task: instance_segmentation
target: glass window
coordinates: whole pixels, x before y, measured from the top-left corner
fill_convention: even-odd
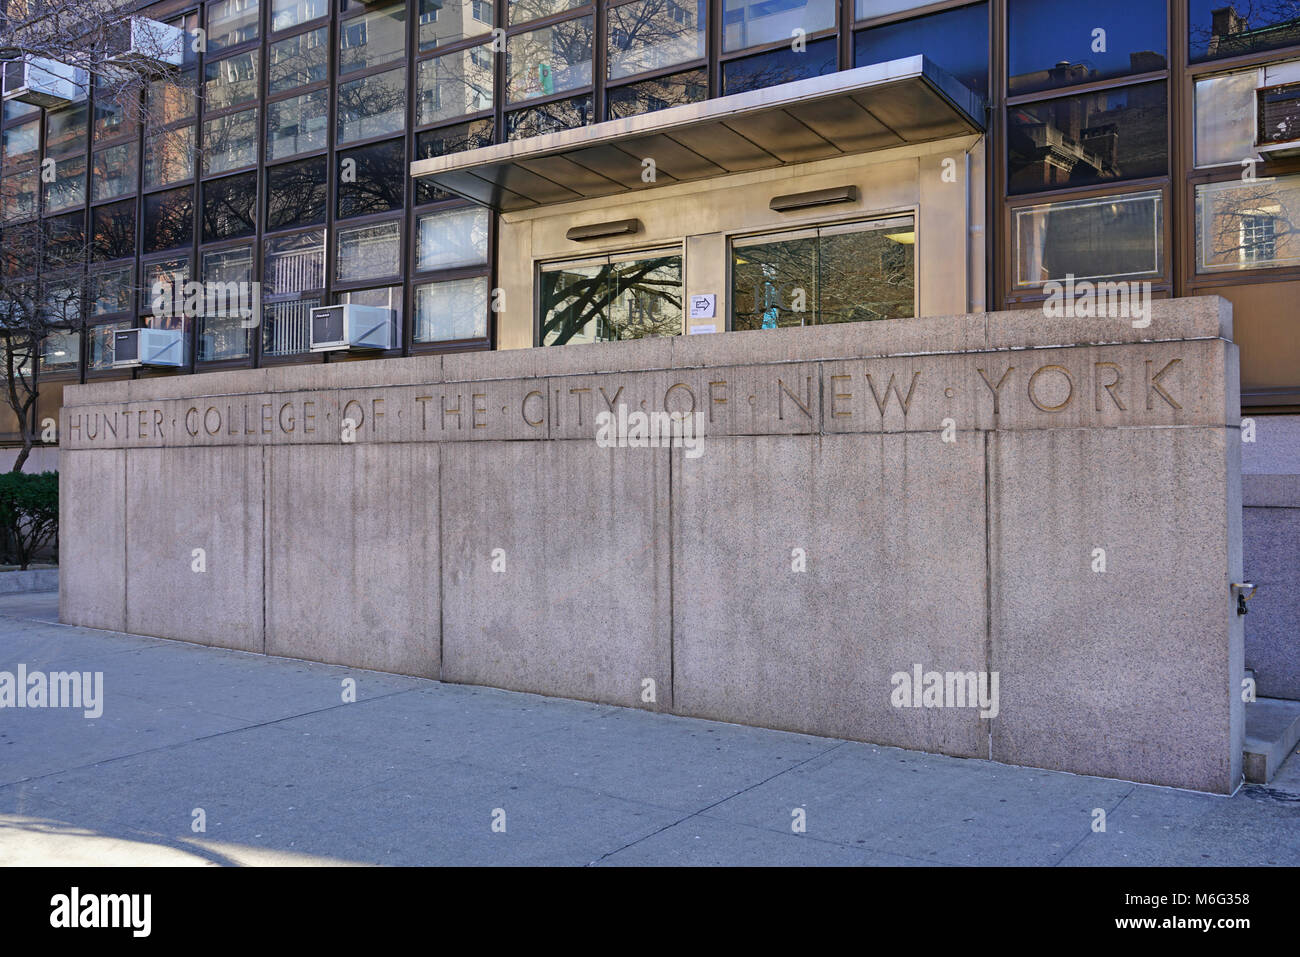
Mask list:
[[[0,183],[0,192],[3,200],[4,218],[7,222],[29,219],[35,215],[36,209],[38,178],[38,170],[34,169],[24,173],[6,175]]]
[[[259,54],[257,49],[240,54],[205,64],[203,93],[206,111],[216,111],[242,104],[258,97],[258,72]]]
[[[268,95],[273,95],[296,87],[324,80],[328,76],[329,31],[326,26],[270,44],[269,50]]]
[[[41,372],[62,372],[75,371],[78,367],[80,356],[80,333],[73,331],[52,333],[42,340],[39,360]],[[75,297],[71,300],[64,298],[52,305],[61,312],[65,312]],[[76,317],[68,315],[64,321],[76,321]]]
[[[1195,164],[1200,167],[1227,164],[1238,165],[1244,160],[1255,160],[1258,156],[1255,146],[1256,126],[1256,88],[1258,84],[1258,70],[1196,80],[1195,90]]]
[[[1194,63],[1273,49],[1300,43],[1300,9],[1293,0],[1239,0],[1231,4],[1226,0],[1188,0],[1190,61]]]
[[[235,283],[240,291],[238,297],[227,296],[226,305],[217,304],[216,315],[208,315],[207,310],[198,318],[199,334],[198,360],[209,361],[247,357],[249,350],[249,329],[242,327],[247,318],[240,315],[232,300],[250,301],[253,270],[253,250],[250,245],[205,252],[201,256],[201,280],[205,283]]]
[[[836,27],[837,0],[725,0],[723,50],[728,52],[779,41],[790,41],[798,29],[809,34]]]
[[[115,332],[134,327],[131,320],[123,320],[117,322],[103,323],[92,326],[88,329],[88,369],[94,371],[107,370],[113,368]]]
[[[1064,281],[1070,274],[1076,279],[1151,279],[1163,276],[1163,218],[1162,193],[1154,191],[1016,208],[1012,213],[1016,289],[1037,287],[1050,280]]]
[[[338,84],[337,143],[341,145],[359,140],[400,132],[405,129],[406,103],[405,68]]]
[[[49,112],[46,118],[46,132],[45,157],[59,157],[76,153],[82,153],[86,150],[88,129],[88,106],[85,102],[65,109]],[[6,148],[9,140],[6,134]]]
[[[808,44],[804,52],[798,53],[787,47],[754,56],[728,61],[722,65],[723,94],[728,95],[836,72],[838,68],[838,41],[834,38],[827,38]]]
[[[418,134],[416,140],[416,158],[421,159],[474,149],[493,144],[494,124],[490,118],[452,126],[443,127]],[[450,194],[430,184],[427,178],[414,179],[416,203],[422,204],[448,198]]]
[[[325,250],[323,230],[314,230],[303,233],[267,240],[265,244],[263,295],[267,301],[273,301],[323,289],[325,285]]]
[[[656,79],[643,81],[609,89],[606,98],[609,119],[619,119],[706,99],[708,87],[707,72],[704,68],[676,74]]]
[[[190,265],[188,256],[155,261],[146,265],[144,271],[143,294],[147,297],[149,312],[144,322],[148,328],[186,329],[184,315],[175,315],[172,306],[178,298],[183,298],[184,285],[190,280]]]
[[[92,197],[94,201],[101,201],[136,192],[138,176],[138,156],[137,145],[133,142],[95,152],[92,170]]]
[[[39,124],[36,120],[17,126],[11,126],[3,131],[3,146],[5,167],[9,168],[36,157],[39,143]]]
[[[265,229],[271,230],[322,223],[325,219],[327,203],[327,157],[319,156],[295,163],[284,164],[267,168],[267,215]]]
[[[91,246],[92,258],[96,261],[104,261],[134,257],[136,220],[135,199],[98,207],[92,211],[92,229]]]
[[[91,274],[90,286],[90,309],[92,316],[99,316],[131,312],[133,267],[124,266]]]
[[[613,341],[682,334],[683,328],[682,258],[679,250],[663,250],[545,265],[540,268],[541,341],[545,345],[560,345],[586,342]]]
[[[915,313],[915,233],[913,217],[892,218],[737,240],[732,246],[732,308],[734,329],[759,329],[912,317]]]
[[[854,64],[861,67],[921,53],[976,93],[988,95],[988,4],[981,3],[859,31],[854,36]]]
[[[211,53],[256,38],[259,31],[259,13],[257,0],[216,0],[207,7],[207,51]]]
[[[509,37],[507,41],[507,93],[509,101],[516,102],[588,86],[592,83],[592,16],[587,16]]]
[[[590,95],[555,101],[540,106],[517,110],[506,115],[507,136],[510,141],[583,126],[595,122],[592,99]]]
[[[400,222],[385,223],[341,228],[337,230],[338,242],[335,280],[347,282],[401,275],[400,257],[401,235]]]
[[[322,297],[318,295],[277,302],[263,303],[261,320],[263,356],[271,357],[304,354],[310,350],[310,319],[311,311],[322,304]]]
[[[1196,186],[1197,271],[1201,273],[1294,266],[1300,262],[1300,183],[1300,174],[1245,182],[1237,180]]]
[[[1,114],[5,122],[13,121],[25,116],[30,116],[40,112],[40,107],[13,99],[14,100],[4,100]]]
[[[257,160],[259,137],[257,107],[206,121],[203,125],[203,175],[217,174],[241,167],[255,164]]]
[[[194,173],[194,128],[193,125],[149,132],[145,135],[145,164],[144,175],[146,188],[162,186],[192,178]]]
[[[267,160],[272,161],[327,147],[329,118],[329,89],[321,89],[267,105]]]
[[[383,212],[401,208],[404,202],[404,188],[408,173],[405,157],[405,142],[399,139],[340,153],[338,159],[341,169],[352,168],[355,178],[349,182],[341,175],[338,187],[337,218],[343,218]]]
[[[417,219],[416,268],[423,271],[455,268],[487,264],[489,215],[484,208],[472,207],[436,211],[421,215]]]
[[[256,225],[257,174],[251,172],[202,183],[202,238],[204,242],[235,238],[253,233]]]
[[[561,13],[584,5],[588,0],[514,0],[507,4],[508,22],[510,26],[528,22]]]
[[[344,21],[339,24],[340,42],[339,71],[341,75],[381,65],[403,57],[405,53],[405,5],[396,5]]]
[[[380,288],[340,292],[336,297],[338,304],[356,304],[391,309],[395,319],[400,321],[403,308],[403,288],[399,286],[389,286]]]
[[[85,261],[85,213],[79,210],[73,213],[47,219],[43,221],[45,237],[44,264],[47,270],[79,265]]]
[[[1014,194],[1163,175],[1167,172],[1166,83],[1158,82],[1016,106],[1008,108],[1008,189]]]
[[[636,0],[628,4],[610,8],[607,13],[609,42],[608,78],[617,79],[655,70],[706,57],[705,32],[707,9],[705,0]]]
[[[93,142],[97,144],[129,134],[135,127],[135,121],[133,116],[114,95],[125,96],[134,92],[130,84],[118,90],[104,89],[105,80],[97,81],[93,109]]]
[[[1043,3],[1039,0],[1009,0],[1009,43],[1008,47],[1009,93],[1016,94],[1160,70],[1167,67],[1167,17],[1165,0],[1089,0],[1085,3]]]
[[[180,189],[147,195],[144,200],[144,253],[151,253],[190,245],[193,238],[193,198],[192,187],[187,186]]]
[[[187,75],[177,80],[163,79],[153,81],[150,85],[148,122],[155,125],[164,125],[192,118],[196,115],[197,99],[193,75]]]
[[[420,0],[419,11],[419,49],[423,51],[490,32],[493,26],[493,4],[484,0]]]
[[[493,105],[493,56],[490,45],[485,44],[421,61],[417,65],[417,125],[425,125],[492,109]]]
[[[486,338],[488,315],[488,281],[486,276],[445,282],[427,283],[414,287],[415,311],[414,341],[422,343]]]
[[[44,184],[46,208],[46,213],[54,213],[84,205],[86,193],[86,173],[87,167],[85,155],[59,160],[55,165],[53,171],[54,180]]]
[[[271,9],[271,31],[280,31],[327,15],[329,11],[328,0],[272,0]]]

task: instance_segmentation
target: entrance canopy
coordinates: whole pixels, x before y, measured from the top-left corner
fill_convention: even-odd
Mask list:
[[[504,212],[652,188],[735,173],[873,151],[983,131],[983,99],[921,55],[909,57],[583,127],[413,162],[410,172],[447,191]],[[644,176],[647,158],[654,161],[654,177]]]

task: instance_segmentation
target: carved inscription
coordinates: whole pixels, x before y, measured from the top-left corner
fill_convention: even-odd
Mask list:
[[[328,393],[297,393],[65,408],[64,433],[72,448],[314,442],[337,442],[340,423],[347,421],[360,441],[457,441],[478,439],[581,438],[594,433],[597,412],[625,408],[650,412],[697,413],[716,434],[791,434],[874,430],[933,431],[949,419],[959,428],[1003,428],[1025,422],[1038,426],[1066,415],[1114,424],[1117,417],[1133,424],[1176,421],[1169,417],[1182,411],[1192,382],[1183,356],[1144,357],[1151,353],[1110,353],[1107,358],[1062,349],[1013,354],[947,357],[947,361],[872,359],[672,371],[594,374],[546,380],[498,380],[415,387],[378,387]]]

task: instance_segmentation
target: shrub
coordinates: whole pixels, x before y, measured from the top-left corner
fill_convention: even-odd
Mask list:
[[[0,473],[0,526],[16,554],[17,563],[26,570],[37,552],[52,541],[57,545],[59,509],[57,472],[45,472],[37,474],[18,472]]]

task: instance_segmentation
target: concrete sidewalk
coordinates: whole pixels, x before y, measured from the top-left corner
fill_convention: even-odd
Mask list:
[[[0,864],[673,864],[1300,865],[1300,760],[1293,756],[1270,787],[1249,786],[1226,798],[589,704],[260,656],[60,625],[52,594],[0,596],[0,670],[103,672],[105,711],[93,721],[75,709],[0,710]],[[1093,832],[1094,808],[1106,811],[1106,832]],[[792,833],[796,808],[806,814],[806,833]],[[356,703],[342,701],[346,678],[355,680]],[[200,809],[207,830],[192,829]]]

